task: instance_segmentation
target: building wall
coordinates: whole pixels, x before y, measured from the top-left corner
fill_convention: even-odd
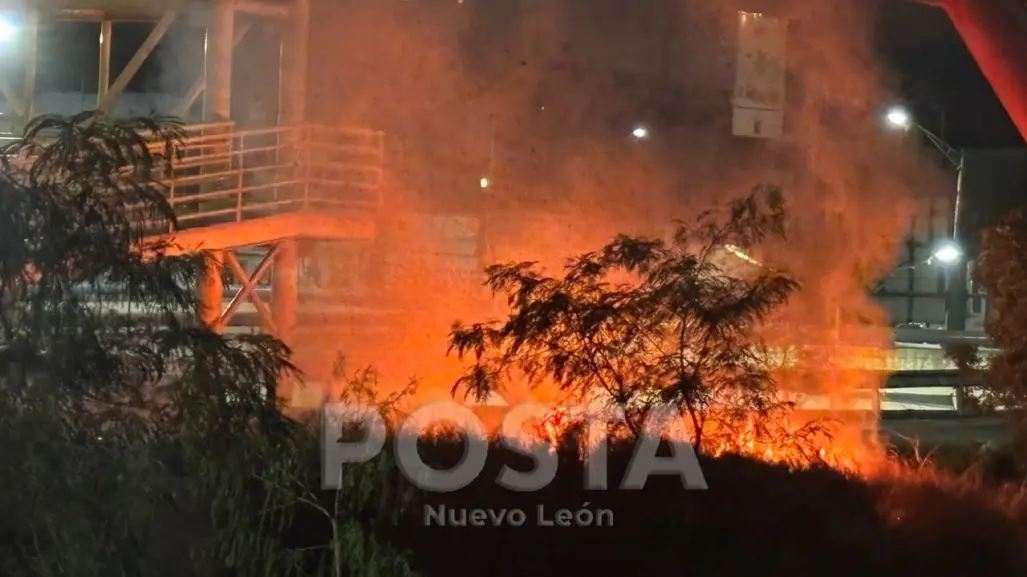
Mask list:
[[[951,238],[953,215],[952,197],[940,195],[928,195],[917,199],[906,242],[899,249],[896,255],[895,268],[875,289],[875,298],[887,309],[893,325],[920,324],[934,328],[944,328],[946,318],[945,291],[952,265],[937,262],[932,256],[939,242]]]

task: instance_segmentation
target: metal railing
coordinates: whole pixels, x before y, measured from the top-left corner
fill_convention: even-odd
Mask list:
[[[306,125],[244,131],[236,131],[232,122],[186,126],[180,158],[172,163],[171,175],[163,182],[182,228],[234,222],[296,210],[345,211],[374,208],[382,204],[381,190],[384,174],[384,135],[379,131]]]
[[[240,131],[230,122],[185,125],[178,157],[171,164],[171,172],[161,179],[182,229],[234,222],[296,210],[347,211],[375,208],[382,203],[381,191],[384,175],[384,132],[367,129],[304,125]],[[0,134],[0,145],[19,140],[19,135]],[[150,151],[159,156],[164,152],[162,143],[154,142]]]

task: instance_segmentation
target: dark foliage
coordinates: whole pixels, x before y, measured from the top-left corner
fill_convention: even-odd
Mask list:
[[[775,422],[790,406],[778,397],[766,348],[757,337],[757,327],[796,291],[798,284],[785,273],[755,264],[747,254],[768,237],[784,235],[785,209],[778,189],[762,188],[751,195],[728,203],[723,210],[703,212],[691,223],[679,223],[671,240],[619,236],[601,250],[569,260],[561,277],[548,277],[528,262],[489,267],[487,286],[506,297],[512,312],[504,322],[454,326],[451,349],[475,361],[468,374],[457,384],[481,400],[512,375],[536,383],[548,380],[570,394],[575,401],[601,401],[628,408],[627,426],[637,435],[643,427],[643,415],[656,406],[671,406],[689,419],[695,445],[701,449],[705,435],[737,431],[754,421],[761,429]]]
[[[222,336],[194,322],[194,285],[200,256],[167,257],[167,242],[148,238],[147,231],[175,229],[175,218],[161,185],[181,146],[182,128],[167,119],[114,120],[89,111],[71,118],[42,117],[30,122],[21,138],[0,151],[0,425],[5,437],[0,456],[7,465],[0,470],[0,573],[11,576],[64,575],[103,576],[200,575],[226,569],[236,575],[307,575],[306,565],[324,565],[323,556],[340,568],[377,566],[360,555],[313,555],[280,548],[276,531],[312,486],[297,479],[305,448],[316,448],[313,433],[282,418],[274,392],[278,378],[292,372],[286,347],[271,336]],[[350,523],[349,531],[363,540],[363,526]]]
[[[1027,217],[1018,211],[1006,217],[1000,225],[985,232],[982,238],[982,248],[974,278],[982,284],[996,313],[987,327],[988,334],[1000,352],[989,364],[989,390],[998,397],[995,401],[1005,406],[1027,408]]]
[[[998,352],[986,360],[978,350],[963,350],[956,357],[956,362],[965,371],[983,376],[984,384],[980,392],[985,408],[993,409],[1002,408],[1013,426],[1015,444],[1021,461],[1027,461],[1027,215],[1019,211],[1006,216],[999,225],[984,232],[981,243],[981,252],[973,275],[986,291],[993,313],[986,327],[987,333]]]
[[[575,450],[566,449],[561,456],[559,474],[553,484],[540,492],[519,493],[506,490],[494,483],[503,465],[528,472],[531,461],[494,443],[483,473],[469,487],[450,493],[414,493],[413,504],[394,526],[381,527],[379,536],[410,552],[413,568],[426,576],[610,575],[776,576],[799,577],[848,575],[903,576],[1022,575],[1027,568],[1027,524],[998,509],[987,492],[956,492],[927,483],[895,481],[871,483],[823,467],[798,471],[741,457],[701,458],[709,491],[685,491],[676,477],[652,476],[641,491],[616,490],[631,457],[631,442],[613,446],[609,461],[610,491],[584,491],[583,468]],[[426,506],[441,512],[443,505],[451,511],[525,511],[525,525],[443,526],[426,522]],[[538,526],[539,506],[552,521],[558,509],[611,510],[613,526]],[[460,441],[438,440],[421,444],[421,453],[427,462],[451,465],[459,461],[464,447]]]

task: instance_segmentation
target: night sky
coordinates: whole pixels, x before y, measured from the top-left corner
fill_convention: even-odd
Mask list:
[[[878,15],[876,49],[920,121],[956,147],[998,147],[1023,145],[1022,140],[946,16],[941,10],[898,0],[885,0]],[[95,92],[98,55],[98,24],[68,21],[43,32],[40,38],[47,48],[41,55],[39,90],[50,90]],[[168,41],[163,42],[161,58],[145,66],[129,90],[167,90],[173,87],[183,92],[198,72],[202,49],[202,33],[183,24],[173,27]],[[124,66],[148,32],[149,24],[116,24],[112,66],[115,71]]]
[[[941,10],[908,2],[891,0],[883,3],[877,26],[877,49],[900,83],[901,88],[920,121],[956,148],[1022,146],[1023,141],[947,17]]]

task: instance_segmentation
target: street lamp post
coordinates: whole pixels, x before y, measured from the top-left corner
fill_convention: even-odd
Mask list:
[[[916,129],[922,135],[937,149],[956,170],[957,176],[954,200],[951,242],[936,248],[934,257],[947,267],[947,284],[945,293],[946,307],[946,329],[954,331],[965,331],[967,296],[966,292],[967,274],[967,266],[963,246],[961,242],[959,225],[962,208],[962,190],[965,155],[963,151],[955,149],[940,137],[917,122],[909,111],[901,107],[893,107],[885,114],[885,119],[892,127],[904,130]]]

